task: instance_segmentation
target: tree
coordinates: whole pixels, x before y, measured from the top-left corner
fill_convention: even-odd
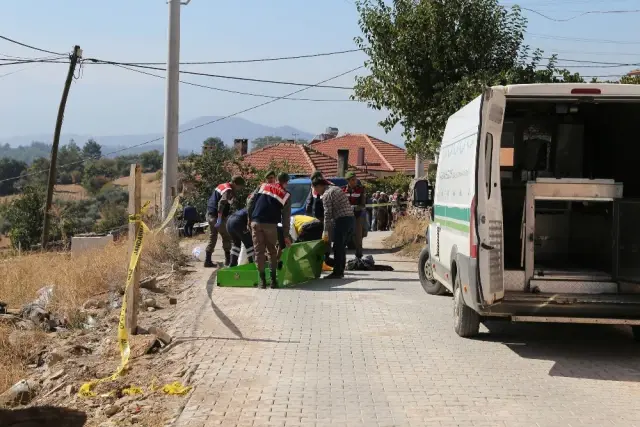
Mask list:
[[[163,168],[163,157],[161,153],[157,150],[153,150],[146,152],[140,154],[140,162],[144,172],[154,172]]]
[[[252,151],[254,150],[261,149],[266,147],[277,143],[286,142],[284,138],[277,136],[264,136],[255,139],[251,141]]]
[[[16,192],[15,184],[16,180],[3,181],[3,180],[20,176],[27,168],[27,164],[20,161],[8,158],[2,158],[0,161],[0,196],[12,194]]]
[[[95,159],[99,159],[102,155],[101,149],[101,145],[94,140],[90,139],[83,145],[82,153],[84,158]]]
[[[75,176],[73,172],[82,171],[83,167],[82,159],[82,152],[73,139],[68,144],[60,148],[57,161],[58,169],[58,181],[62,184],[78,183],[77,173]]]
[[[203,143],[204,146],[210,147],[214,147],[219,150],[222,150],[226,149],[225,145],[222,139],[218,137],[208,137]]]
[[[561,81],[566,78],[572,81],[581,81],[580,76],[555,68],[555,57],[551,57],[545,69],[538,70],[542,57],[541,50],[530,54],[529,48],[523,44],[526,21],[517,5],[507,10],[495,0],[395,0],[392,5],[387,5],[384,0],[358,0],[356,4],[360,15],[359,24],[364,36],[355,38],[356,43],[370,58],[364,63],[371,73],[356,79],[354,98],[367,102],[369,108],[389,110],[388,116],[379,123],[387,132],[400,123],[403,127],[409,153],[432,157],[436,155],[447,118],[454,112],[481,93],[487,85]]]
[[[23,191],[22,195],[10,204],[5,213],[5,217],[10,225],[9,236],[15,249],[19,247],[26,250],[40,242],[44,217],[45,193],[43,187],[37,186],[26,186]]]

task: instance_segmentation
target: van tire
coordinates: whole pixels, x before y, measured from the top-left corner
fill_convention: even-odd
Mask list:
[[[418,268],[420,281],[423,288],[429,295],[443,295],[447,293],[447,289],[440,283],[434,279],[433,272],[430,261],[430,252],[428,247],[424,247],[421,252],[418,259]]]
[[[460,275],[456,275],[454,289],[454,327],[455,331],[459,336],[464,338],[473,337],[479,333],[480,317],[476,312],[465,304],[463,296],[462,284],[461,282]]]

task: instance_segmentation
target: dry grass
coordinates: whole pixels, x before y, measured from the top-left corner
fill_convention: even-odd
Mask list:
[[[161,180],[156,179],[156,173],[154,172],[142,174],[141,196],[143,205],[147,201],[160,203],[161,193],[162,193]],[[112,182],[114,184],[128,189],[129,177],[121,177]]]
[[[406,216],[399,219],[390,237],[385,240],[385,243],[387,247],[395,248],[402,247],[415,243],[421,243],[424,239],[425,231],[429,223],[429,219],[423,219],[410,216]]]
[[[73,320],[85,301],[90,298],[124,286],[128,261],[128,246],[126,241],[112,244],[101,250],[90,251],[73,257],[67,253],[56,253],[34,254],[10,258],[0,261],[0,299],[7,303],[9,308],[19,308],[35,299],[38,290],[47,285],[54,286],[53,298],[47,309],[59,316],[67,316],[73,326]],[[34,343],[42,343],[47,336],[43,332],[33,331],[21,333],[25,342],[20,342],[17,346],[8,344],[8,338],[12,328],[0,326],[0,393],[24,376],[26,366],[33,361],[33,351],[42,347]],[[179,249],[177,238],[161,233],[156,236],[149,234],[145,236],[141,266],[141,276],[159,274],[185,262],[186,258]]]

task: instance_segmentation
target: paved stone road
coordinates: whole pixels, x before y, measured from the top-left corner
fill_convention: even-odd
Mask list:
[[[213,426],[605,426],[640,426],[640,352],[627,330],[610,327],[494,324],[476,341],[457,338],[452,327],[452,298],[425,295],[417,279],[415,262],[385,254],[374,255],[379,263],[391,263],[397,270],[392,273],[353,273],[341,281],[319,281],[293,289],[271,290],[220,288],[203,282],[176,332],[189,352],[197,385],[175,425],[192,427]]]

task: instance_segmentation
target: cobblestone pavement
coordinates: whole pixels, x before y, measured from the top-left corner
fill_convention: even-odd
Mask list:
[[[459,339],[453,331],[451,297],[428,296],[419,285],[414,261],[377,252],[376,262],[394,265],[395,273],[352,273],[340,281],[318,281],[293,289],[267,290],[215,287],[212,280],[201,282],[188,311],[175,331],[194,371],[196,386],[175,425],[195,427],[218,426],[640,426],[640,357],[628,331],[623,328],[588,326],[490,324],[478,340]]]

